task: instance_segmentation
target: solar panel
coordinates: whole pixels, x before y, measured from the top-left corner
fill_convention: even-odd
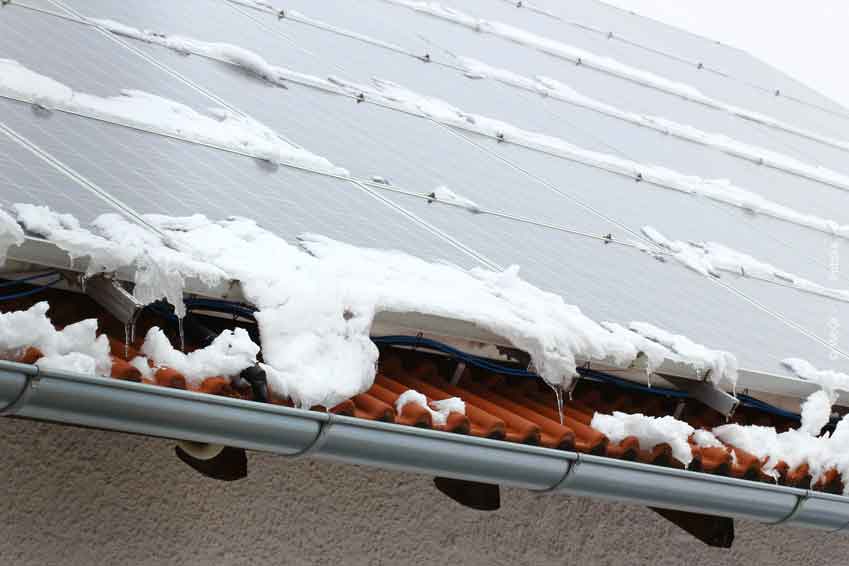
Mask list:
[[[801,356],[818,366],[849,369],[849,359],[832,359],[826,346],[831,322],[847,315],[848,304],[779,285],[726,274],[718,283],[669,260],[663,264],[630,245],[649,224],[675,240],[715,240],[817,282],[846,288],[846,276],[830,281],[833,241],[827,234],[543,153],[443,126],[425,118],[296,84],[282,90],[226,63],[128,39],[129,50],[92,27],[15,6],[0,13],[0,42],[5,56],[83,91],[112,96],[125,88],[137,88],[202,109],[225,102],[268,125],[284,137],[348,170],[370,186],[297,170],[163,136],[54,111],[34,113],[26,104],[0,100],[3,122],[66,165],[139,212],[248,216],[288,238],[309,230],[360,245],[397,248],[431,259],[443,258],[465,266],[488,263],[503,267],[517,262],[529,281],[560,294],[597,320],[645,320],[682,333],[699,342],[736,352],[744,367],[778,373],[782,357]],[[729,178],[740,186],[802,211],[846,222],[843,191],[615,118],[499,83],[464,77],[455,56],[469,56],[528,76],[549,75],[596,99],[629,111],[658,115],[849,173],[845,152],[603,73],[586,69],[520,45],[379,1],[316,3],[295,0],[287,4],[323,21],[410,49],[406,54],[346,35],[216,0],[141,3],[73,0],[66,3],[89,16],[115,19],[132,26],[233,44],[256,51],[272,63],[321,77],[336,75],[362,84],[379,76],[468,111],[504,120],[518,127],[557,136],[580,147],[712,178]],[[732,104],[753,105],[827,135],[842,135],[843,123],[785,98],[775,97],[674,60],[496,0],[470,0],[456,7],[548,35],[695,86]],[[32,170],[57,175],[43,163],[15,146],[0,162],[0,202],[7,204],[23,194],[78,214],[107,208],[83,190],[86,200],[43,189],[67,180],[47,177],[31,182]],[[442,184],[501,216],[473,213],[422,198]],[[728,54],[728,50],[678,32],[666,34],[687,47],[685,56]],[[773,78],[770,69],[752,60],[733,69],[759,68],[757,80]],[[573,5],[587,21],[602,13],[581,3]],[[426,53],[449,66],[421,61],[410,55]],[[610,22],[629,30],[630,20],[618,16]],[[606,244],[596,239],[607,234],[617,243]]]

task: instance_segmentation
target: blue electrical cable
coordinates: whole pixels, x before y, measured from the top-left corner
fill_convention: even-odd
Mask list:
[[[0,302],[5,301],[28,297],[41,292],[59,283],[62,279],[61,275],[58,275],[55,279],[42,285],[38,285],[33,289],[7,295],[0,296]],[[27,278],[31,280],[37,277]],[[24,282],[23,278],[20,282]],[[9,285],[1,285],[5,287]],[[14,282],[18,284],[18,281]]]
[[[0,283],[0,288],[10,287],[18,284],[27,283],[36,280],[44,278],[50,276],[59,275],[58,271],[51,271],[39,274],[38,274],[23,278],[14,280],[10,280]]]
[[[486,359],[463,352],[445,344],[422,337],[400,336],[385,336],[371,338],[376,344],[390,346],[420,347],[444,353],[466,363],[494,373],[511,376],[533,378],[538,378],[538,375],[528,371],[504,366]],[[584,377],[611,384],[626,390],[678,399],[685,399],[690,397],[686,392],[662,387],[651,387],[620,378],[601,372],[587,368],[578,368],[579,374]],[[737,396],[741,406],[752,408],[780,417],[800,421],[800,415],[773,406],[752,397],[742,394]]]
[[[371,338],[378,345],[422,348],[443,353],[463,362],[493,373],[510,376],[537,379],[538,375],[527,370],[506,366],[483,357],[472,355],[437,341],[419,336],[392,335]],[[579,374],[583,377],[611,384],[625,390],[677,399],[690,398],[686,392],[674,389],[647,386],[587,368],[578,368]],[[188,309],[199,308],[232,314],[251,319],[255,318],[256,309],[245,305],[217,299],[196,299],[185,300]],[[801,420],[799,415],[773,406],[750,396],[741,394],[736,396],[741,406],[753,408],[777,416],[793,420]],[[164,311],[155,304],[152,306],[162,314],[174,318],[173,313]]]
[[[256,311],[255,308],[239,304],[221,300],[211,299],[196,298],[184,300],[186,307],[190,309],[197,308],[233,314],[246,318],[253,319]]]

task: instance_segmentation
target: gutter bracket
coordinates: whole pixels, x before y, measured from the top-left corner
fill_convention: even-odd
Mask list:
[[[27,403],[32,394],[37,387],[40,377],[38,366],[33,366],[35,372],[31,374],[24,374],[26,381],[24,387],[16,399],[4,407],[0,409],[0,417],[16,415]]]
[[[495,484],[449,478],[437,476],[433,478],[434,485],[441,493],[463,506],[480,511],[495,511],[501,508],[500,486]]]
[[[731,417],[739,404],[739,400],[732,395],[715,387],[711,384],[705,381],[695,381],[667,375],[659,374],[676,388],[687,393],[692,397],[727,417]]]
[[[126,291],[118,280],[101,276],[97,276],[88,280],[85,285],[85,293],[122,323],[126,325],[134,325],[144,306],[133,295]]]
[[[650,507],[648,508],[709,546],[720,548],[731,548],[734,538],[734,522],[732,518],[705,514]]]

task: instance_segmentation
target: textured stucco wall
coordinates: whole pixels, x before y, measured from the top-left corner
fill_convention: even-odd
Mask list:
[[[645,509],[570,498],[538,495],[510,489],[502,493],[502,510],[493,514],[466,510],[435,492],[428,478],[357,467],[285,459],[263,454],[249,454],[250,478],[229,485],[200,477],[175,459],[171,442],[0,418],[0,564],[40,565],[139,564],[257,565],[270,564],[432,564],[530,565],[661,564],[692,566],[730,564],[845,564],[849,555],[849,537],[738,522],[735,546],[731,551],[707,548]]]

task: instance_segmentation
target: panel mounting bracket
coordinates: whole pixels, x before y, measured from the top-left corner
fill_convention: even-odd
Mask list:
[[[133,325],[145,306],[123,287],[119,281],[102,276],[96,276],[85,282],[85,293],[93,299],[117,319],[126,325]]]
[[[677,389],[687,392],[692,397],[698,400],[727,417],[731,417],[739,404],[739,400],[732,395],[715,387],[706,381],[697,381],[666,375],[660,375]]]

